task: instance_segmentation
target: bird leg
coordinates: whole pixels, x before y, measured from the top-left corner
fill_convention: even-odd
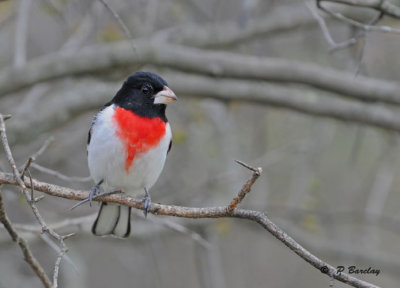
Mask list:
[[[73,206],[73,207],[69,209],[72,210],[81,205],[87,202],[89,202],[91,207],[91,205],[93,198],[96,198],[96,196],[100,190],[100,186],[104,181],[104,179],[101,179],[96,185],[92,187],[89,193],[89,197],[86,199],[79,202]]]
[[[100,186],[104,181],[104,179],[101,179],[96,185],[91,188],[88,199],[89,201],[89,205],[91,206],[93,198],[100,190]]]
[[[147,217],[147,215],[150,209],[151,199],[150,194],[148,192],[147,188],[144,188],[145,194],[146,195],[139,199],[137,203],[143,203],[144,211],[144,215],[146,219]]]
[[[95,199],[101,197],[110,195],[118,193],[123,193],[123,191],[121,190],[115,190],[115,191],[100,193],[102,194],[98,194],[92,198]],[[69,209],[70,211],[83,204],[87,202],[89,202],[89,198],[86,199],[81,201],[76,204]]]

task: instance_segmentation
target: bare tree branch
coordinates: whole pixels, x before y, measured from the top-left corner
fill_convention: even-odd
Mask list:
[[[302,90],[301,87],[284,87],[280,85],[257,83],[250,81],[226,79],[217,79],[208,77],[192,76],[180,74],[170,74],[167,79],[171,86],[180,94],[205,98],[209,97],[225,101],[242,101],[273,106],[281,108],[293,110],[312,115],[332,118],[344,121],[356,122],[396,131],[400,131],[400,116],[394,111],[376,104],[366,104],[354,101],[349,101],[329,96],[321,91]]]
[[[262,172],[262,168],[257,168],[255,169],[244,163],[240,161],[236,160],[237,163],[252,171],[253,171],[252,177],[246,182],[237,196],[235,196],[231,202],[227,207],[226,211],[227,213],[231,213],[238,205],[250,191],[252,186],[261,174]]]
[[[188,236],[194,241],[201,245],[202,247],[206,248],[210,248],[211,244],[198,233],[194,231],[175,221],[172,221],[167,219],[155,218],[146,218],[145,217],[146,221],[150,221],[161,226],[163,226],[171,230],[182,234]],[[144,217],[143,213],[137,210],[133,210],[132,213],[138,217]]]
[[[400,18],[400,7],[399,7],[395,5],[391,2],[387,0],[319,0],[322,2],[328,2],[344,4],[351,6],[369,8],[371,8],[385,14],[386,15],[396,18]]]
[[[337,273],[336,269],[312,254],[300,245],[271,221],[264,213],[256,211],[240,209],[235,208],[249,191],[261,172],[261,168],[252,168],[246,164],[242,164],[246,167],[250,167],[253,172],[252,176],[239,192],[237,197],[227,206],[200,208],[195,208],[151,203],[149,212],[156,215],[165,215],[189,218],[209,218],[232,217],[251,220],[258,223],[303,259],[324,273],[342,282],[347,283],[355,287],[378,287],[370,283],[358,279],[344,273]],[[0,124],[1,140],[8,159],[13,170],[13,175],[6,173],[0,172],[0,183],[20,186],[26,198],[29,201],[29,195],[27,187],[44,192],[50,195],[65,198],[72,200],[84,200],[88,198],[89,192],[75,190],[46,183],[31,179],[21,179],[10,150],[5,132],[5,126],[3,117],[0,113]],[[53,277],[53,287],[57,287],[58,271],[61,260],[67,249],[63,240],[71,235],[60,236],[47,226],[37,210],[33,202],[29,202],[41,226],[43,231],[47,231],[50,235],[59,240],[62,247],[56,261]],[[95,201],[112,202],[144,210],[143,204],[140,200],[120,194],[114,194],[96,198]]]
[[[68,218],[64,220],[54,223],[50,223],[49,226],[53,229],[61,229],[66,227],[77,226],[83,225],[83,224],[88,222],[92,222],[95,220],[97,213],[96,214],[92,214],[90,215],[72,218]],[[35,233],[41,232],[41,228],[40,225],[32,225],[26,224],[17,223],[13,224],[14,228],[21,231]]]
[[[71,176],[67,176],[59,172],[52,169],[47,168],[40,165],[36,163],[32,163],[31,166],[33,168],[43,173],[45,173],[65,181],[74,182],[91,182],[92,180],[91,176],[83,177]]]
[[[239,26],[236,21],[231,21],[217,24],[219,25],[205,23],[204,25],[189,25],[170,28],[166,30],[158,32],[152,38],[166,42],[170,42],[194,47],[215,48],[221,48],[247,42],[258,38],[278,34],[286,31],[290,31],[295,29],[304,28],[314,24],[313,18],[309,16],[306,9],[293,5],[296,7],[276,7],[265,17],[258,19],[253,19],[244,27]]]
[[[56,288],[58,287],[58,277],[59,267],[62,259],[64,255],[68,250],[64,240],[71,235],[62,236],[55,232],[53,229],[49,228],[44,219],[41,215],[36,205],[32,194],[29,193],[27,186],[22,179],[19,171],[18,170],[11,151],[6,134],[6,130],[4,118],[2,114],[0,114],[0,136],[3,147],[8,161],[12,169],[13,173],[13,177],[20,188],[22,193],[25,197],[27,202],[31,208],[35,217],[38,221],[42,228],[42,233],[47,233],[59,242],[61,248],[56,261],[53,274],[53,282],[51,287]],[[33,183],[32,178],[29,178],[29,183]],[[33,191],[32,187],[30,187],[32,190]]]
[[[2,186],[0,184],[0,221],[11,236],[12,240],[18,244],[23,252],[25,261],[30,265],[32,269],[43,283],[45,287],[49,288],[52,287],[50,279],[47,276],[43,268],[37,260],[33,255],[28,244],[25,239],[20,236],[14,228],[7,216],[3,202],[1,190]]]
[[[355,287],[379,287],[369,283],[358,279],[344,273],[338,273],[334,267],[326,263],[305,249],[276,225],[262,212],[250,210],[238,209],[236,207],[250,190],[252,186],[263,170],[260,168],[253,168],[248,165],[243,163],[242,165],[250,169],[253,173],[251,177],[239,192],[230,205],[217,207],[195,208],[151,203],[148,211],[153,214],[158,215],[164,215],[189,218],[211,218],[232,217],[251,220],[256,222],[282,242],[300,257],[322,272],[340,281],[351,285]],[[46,231],[51,236],[60,242],[61,248],[55,264],[53,276],[53,287],[57,287],[58,273],[60,264],[63,256],[68,250],[63,240],[72,235],[61,236],[54,232],[54,230],[48,227],[39,213],[36,206],[33,201],[29,201],[30,196],[27,187],[50,195],[73,200],[83,200],[88,199],[89,192],[76,190],[38,181],[33,179],[21,178],[18,170],[13,159],[6,135],[5,123],[2,115],[0,113],[0,134],[2,143],[8,160],[13,170],[13,174],[0,172],[0,184],[9,184],[19,186],[25,196],[41,226],[43,231]],[[138,199],[123,195],[123,193],[115,194],[96,197],[93,201],[112,202],[144,210],[144,204]]]
[[[347,48],[357,43],[360,39],[361,38],[365,38],[366,31],[362,30],[363,31],[360,31],[351,38],[342,42],[337,43],[332,37],[328,27],[325,20],[316,10],[314,6],[311,2],[306,2],[306,5],[308,9],[309,9],[313,16],[317,21],[325,38],[330,45],[332,46],[331,51],[335,51],[341,49]],[[381,12],[380,14],[373,18],[368,24],[369,25],[374,25],[382,18],[383,14]]]
[[[21,177],[24,177],[25,173],[32,163],[33,162],[35,161],[37,157],[44,153],[44,152],[48,147],[54,140],[54,137],[49,137],[44,143],[40,149],[35,153],[29,157],[25,164],[24,164],[22,168],[18,169],[21,171]]]
[[[27,53],[26,51],[29,25],[28,24],[30,8],[33,1],[25,0],[21,0],[19,4],[19,9],[17,19],[15,45],[14,63],[14,67],[20,68],[25,65],[26,61]]]
[[[130,42],[132,47],[136,57],[137,55],[136,47],[133,41],[133,37],[130,31],[121,18],[117,12],[110,6],[106,0],[99,0],[106,8],[116,20],[123,31],[123,32],[127,38]]]
[[[194,241],[200,245],[205,248],[210,248],[210,243],[199,234],[195,231],[190,229],[178,222],[166,219],[158,218],[146,218],[146,221],[150,221],[155,224],[168,229],[190,237]],[[89,223],[93,223],[96,218],[97,213],[90,215],[72,218],[68,218],[58,222],[48,224],[53,229],[58,229],[76,227],[80,227]],[[14,223],[13,226],[15,229],[24,232],[28,232],[32,233],[36,235],[41,232],[41,227],[38,225],[33,225],[18,223]],[[135,217],[144,217],[142,213],[137,210],[131,211]],[[154,229],[156,230],[150,233],[156,233],[160,229]],[[57,245],[53,248],[59,251],[59,249]],[[66,255],[64,259],[68,260],[68,255]],[[89,228],[86,232],[91,233]],[[68,261],[73,265],[72,260]],[[149,230],[148,228],[145,230]]]
[[[331,0],[317,0],[317,2],[318,8],[325,12],[334,18],[335,18],[345,23],[363,30],[366,31],[372,31],[390,33],[396,34],[400,34],[400,29],[396,29],[389,26],[380,26],[365,24],[362,23],[345,16],[342,14],[338,12],[336,12],[320,4],[322,3],[320,2],[329,1]]]
[[[256,211],[240,209],[234,209],[231,213],[227,212],[228,206],[197,208],[159,204],[157,203],[151,203],[149,213],[157,215],[163,215],[190,218],[212,218],[231,217],[250,220],[258,223],[282,242],[303,259],[318,269],[322,269],[327,275],[331,276],[340,281],[356,287],[379,287],[369,283],[355,278],[342,272],[341,274],[336,273],[336,269],[332,266],[326,263],[312,254],[300,245],[271,221],[264,213]],[[74,200],[82,200],[87,199],[89,195],[89,191],[80,191],[43,182],[33,179],[33,185],[35,190],[40,191],[53,196]],[[138,199],[126,196],[122,194],[115,194],[101,197],[93,201],[112,202],[144,210],[143,205]],[[11,174],[0,172],[0,183],[4,184],[19,185]],[[25,186],[29,187],[29,182],[26,178]]]
[[[136,45],[139,58],[133,57],[130,44],[126,42],[89,47],[71,55],[64,55],[56,54],[31,61],[22,69],[7,68],[0,72],[0,95],[14,92],[40,82],[52,80],[63,76],[97,72],[107,69],[136,64],[150,64],[169,67],[185,71],[222,77],[228,77],[248,79],[299,83],[309,85],[350,97],[367,101],[380,101],[400,105],[400,86],[397,82],[381,80],[367,77],[361,77],[354,78],[353,74],[298,61],[270,58],[263,58],[227,53],[209,52],[180,46],[164,44],[137,42]]]
[[[332,96],[332,94],[298,85],[286,86],[242,80],[226,79],[216,79],[211,77],[195,76],[189,74],[175,73],[164,71],[165,77],[175,92],[186,97],[211,98],[223,101],[239,101],[277,107],[296,111],[310,115],[332,118],[382,128],[393,131],[400,131],[400,116],[397,110],[376,104],[369,104],[356,101],[350,101]],[[119,82],[110,83],[86,79],[80,81],[71,89],[66,89],[54,95],[49,95],[48,101],[41,102],[37,109],[42,109],[44,113],[34,113],[23,118],[15,120],[9,123],[12,138],[22,142],[38,135],[34,133],[41,133],[49,130],[67,120],[74,115],[75,116],[100,106],[114,95],[120,86]],[[54,176],[58,174],[34,163],[31,167]],[[87,177],[71,178],[61,176],[66,181],[75,180],[86,181]],[[57,116],[61,113],[66,116],[62,118]],[[34,131],[33,127],[39,127]],[[87,89],[88,85],[92,89]]]
[[[351,285],[354,287],[379,287],[370,283],[363,281],[344,273],[338,273],[336,269],[309,252],[276,225],[262,212],[250,210],[238,209],[236,207],[250,190],[262,170],[261,168],[253,168],[246,164],[239,162],[253,172],[252,176],[242,188],[230,205],[217,207],[195,208],[151,203],[148,211],[153,214],[158,215],[164,215],[188,218],[212,218],[231,217],[250,220],[258,223],[304,260],[322,272],[340,281]],[[58,282],[58,274],[59,268],[62,258],[68,250],[63,240],[74,234],[62,236],[59,235],[45,223],[34,202],[30,200],[28,188],[43,192],[50,195],[73,200],[83,200],[88,199],[89,192],[76,190],[38,181],[34,179],[21,178],[13,158],[8,142],[3,115],[0,114],[0,134],[2,143],[8,160],[13,171],[13,174],[0,172],[0,184],[8,184],[19,186],[25,196],[41,226],[43,231],[59,241],[61,248],[55,264],[53,276],[53,287],[57,288]],[[126,196],[121,193],[96,197],[93,201],[112,202],[144,210],[144,204],[138,199]]]

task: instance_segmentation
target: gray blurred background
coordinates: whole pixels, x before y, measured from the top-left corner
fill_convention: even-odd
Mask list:
[[[222,75],[201,75],[191,68],[185,69],[157,63],[159,55],[154,55],[153,65],[132,61],[114,64],[76,72],[4,90],[0,94],[0,113],[14,115],[7,123],[8,135],[17,163],[21,166],[51,135],[56,139],[36,163],[69,176],[88,177],[86,150],[87,133],[93,116],[114,94],[127,76],[137,70],[160,73],[179,97],[179,101],[168,106],[167,113],[174,135],[174,142],[162,175],[151,191],[152,200],[159,203],[200,207],[226,205],[239,190],[250,172],[234,163],[234,158],[263,168],[264,172],[240,207],[266,212],[271,219],[308,250],[333,265],[380,269],[380,275],[357,275],[362,279],[384,287],[397,287],[400,280],[400,218],[399,203],[400,147],[396,131],[299,113],[291,109],[251,101],[231,99]],[[97,203],[91,207],[84,205],[71,212],[72,201],[48,196],[37,205],[48,224],[77,218],[77,224],[62,225],[56,230],[61,233],[77,232],[76,236],[66,241],[70,251],[61,266],[60,287],[329,287],[330,279],[301,259],[257,224],[239,219],[211,219],[193,220],[149,215],[145,221],[141,213],[135,213],[132,234],[129,239],[97,238],[89,232],[98,207]],[[203,52],[215,51],[307,62],[347,72],[355,79],[363,76],[398,81],[400,74],[400,36],[395,34],[371,33],[351,47],[332,52],[317,22],[303,1],[217,0],[194,1],[166,0],[109,0],[108,4],[117,12],[137,43],[152,43],[163,52],[163,45],[180,45]],[[106,46],[126,41],[127,37],[112,14],[99,1],[21,0],[0,2],[0,77],[15,71],[13,78],[25,84],[28,69],[33,78],[44,71],[32,68],[35,61],[56,61],[77,55],[83,51],[96,53]],[[42,287],[40,281],[25,262],[19,248],[0,227],[0,287]],[[8,186],[3,189],[7,211],[13,223],[37,225],[30,209],[16,188]],[[51,275],[57,254],[39,234],[21,229],[38,259]],[[273,81],[268,82],[241,76],[237,81],[246,81],[255,86],[271,83],[305,97],[327,93],[306,85]],[[65,181],[31,167],[32,176],[42,181],[79,189],[90,189],[92,182]],[[358,31],[346,24],[331,19],[321,12],[334,38],[339,42],[350,38]],[[369,10],[337,5],[330,7],[367,23],[377,13]],[[195,91],[191,83],[200,83],[203,77],[215,84],[210,94]],[[379,24],[400,28],[400,20],[385,17]],[[0,165],[3,170],[10,171],[2,150],[0,154]],[[104,59],[87,57],[91,64],[101,63]],[[349,287],[335,280],[334,287]],[[132,50],[132,60],[142,52]],[[395,105],[384,107],[397,113]],[[174,230],[171,223],[183,225]]]

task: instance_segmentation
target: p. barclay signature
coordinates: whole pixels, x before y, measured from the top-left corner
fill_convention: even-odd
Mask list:
[[[345,272],[349,274],[372,274],[376,276],[377,276],[381,273],[380,269],[372,268],[373,267],[364,268],[360,268],[353,265],[354,266],[346,266],[348,267],[342,266],[337,266],[336,270],[336,274],[340,276],[342,272]],[[326,266],[321,267],[321,272],[326,274],[329,273],[329,268]]]
[[[347,269],[347,273],[350,274],[373,274],[377,276],[380,274],[380,269],[376,269],[371,267],[365,268],[359,268],[355,266],[348,266]],[[336,273],[340,275],[340,274],[346,270],[346,267],[344,266],[337,266],[337,271]]]

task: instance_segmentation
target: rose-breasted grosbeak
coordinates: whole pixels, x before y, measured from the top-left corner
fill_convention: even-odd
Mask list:
[[[151,201],[147,191],[154,185],[162,170],[172,142],[171,129],[165,114],[166,104],[175,101],[177,97],[162,78],[155,74],[147,72],[136,72],[128,78],[112,100],[104,106],[94,119],[88,135],[88,164],[91,176],[97,185],[91,191],[90,201],[98,191],[101,186],[105,192],[120,189],[130,196],[137,196],[144,193],[143,201],[147,210]],[[100,236],[111,234],[121,237],[127,237],[130,232],[130,207],[122,206],[117,204],[102,202],[96,221],[91,229],[94,234]]]

